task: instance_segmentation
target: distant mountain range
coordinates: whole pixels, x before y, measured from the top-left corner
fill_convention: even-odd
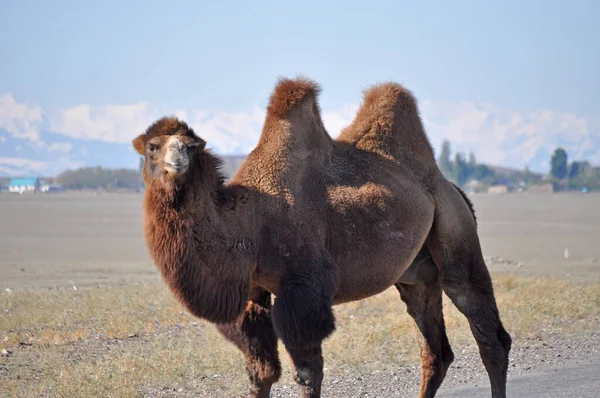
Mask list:
[[[69,108],[49,109],[16,99],[10,94],[0,94],[0,176],[21,176],[56,175],[67,169],[100,166],[106,168],[138,168],[139,156],[132,148],[131,139],[161,115],[174,115],[184,120],[200,135],[208,141],[208,146],[221,155],[243,155],[249,153],[257,143],[263,127],[266,110],[258,106],[240,111],[188,109],[175,110],[157,107],[144,102],[118,105],[100,105],[80,104]],[[523,170],[526,166],[533,172],[549,172],[550,158],[557,147],[563,147],[568,153],[569,161],[588,161],[594,165],[600,165],[600,120],[597,115],[584,115],[542,108],[530,112],[508,109],[486,103],[469,101],[452,102],[421,100],[419,104],[419,111],[430,142],[439,154],[443,140],[450,140],[452,153],[475,154],[477,163],[511,169]],[[330,135],[334,137],[354,119],[359,106],[349,103],[339,108],[321,111],[323,122]]]
[[[98,141],[75,139],[62,135],[47,133],[42,133],[42,143],[35,142],[27,139],[20,139],[5,133],[0,129],[0,176],[55,176],[64,170],[86,166],[100,166],[108,168],[137,168],[139,156],[131,149],[131,144],[113,143]]]
[[[0,176],[8,177],[17,176],[55,176],[66,169],[75,169],[84,166],[88,167],[101,166],[105,168],[138,168],[139,156],[134,151],[130,143],[115,143],[103,141],[71,138],[65,135],[42,131],[40,141],[33,141],[26,138],[18,138],[0,128]],[[518,138],[512,135],[499,146],[495,145],[494,153],[502,153],[502,164],[494,165],[497,172],[503,170],[509,173],[515,170],[522,170],[527,163],[532,171],[546,172],[552,153],[557,146],[564,145],[568,152],[578,155],[577,160],[585,160],[588,155],[593,158],[598,153],[600,145],[588,140],[574,142],[573,137],[554,135],[545,141],[537,137],[529,137],[525,134]],[[239,165],[252,146],[242,149],[247,153],[226,154],[225,165],[227,174],[231,174]],[[485,155],[491,151],[489,147],[474,151],[478,163],[490,164]],[[431,140],[438,154],[441,139],[437,142],[440,135],[432,126]],[[452,141],[452,152],[464,150],[459,142]],[[234,141],[236,134],[225,132]]]

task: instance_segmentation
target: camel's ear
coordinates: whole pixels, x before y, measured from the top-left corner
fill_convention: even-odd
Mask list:
[[[141,134],[135,138],[132,142],[134,148],[139,154],[143,156],[145,155],[145,151],[144,134]]]
[[[205,149],[206,143],[203,139],[194,135],[195,136],[183,136],[182,139],[185,144],[189,147],[191,147],[201,151]],[[193,130],[192,133],[193,135]]]
[[[206,143],[204,141],[200,139],[201,140],[194,140],[189,143],[188,146],[196,148],[202,150],[204,149]]]

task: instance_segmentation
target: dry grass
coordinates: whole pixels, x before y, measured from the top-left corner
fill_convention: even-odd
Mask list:
[[[142,396],[149,388],[180,387],[215,396],[215,391],[230,395],[246,390],[247,384],[241,354],[218,334],[213,326],[195,319],[182,310],[162,284],[138,284],[124,287],[66,290],[5,292],[0,295],[0,346],[12,352],[11,356],[0,358],[0,396],[115,397]],[[396,290],[391,289],[375,297],[335,308],[339,330],[324,343],[327,373],[337,373],[349,368],[398,366],[418,363],[418,346],[414,327]],[[596,327],[600,314],[600,284],[575,284],[564,281],[496,276],[494,280],[498,304],[505,324],[517,344],[524,339],[557,332],[564,334],[586,333]],[[450,340],[456,353],[476,349],[465,318],[445,299],[445,314]],[[282,360],[286,366],[283,379],[289,380],[288,356],[281,346]]]

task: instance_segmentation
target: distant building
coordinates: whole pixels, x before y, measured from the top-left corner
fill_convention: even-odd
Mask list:
[[[15,178],[10,180],[8,187],[8,192],[18,193],[23,194],[21,193],[31,192],[35,193],[40,192],[52,192],[63,191],[62,187],[48,182],[40,178]]]
[[[554,184],[550,183],[545,183],[547,184],[531,185],[529,186],[527,190],[528,193],[543,193],[547,194],[549,193],[553,193],[555,190]]]
[[[17,193],[34,192],[39,192],[41,187],[41,182],[39,178],[13,178],[9,183],[8,188],[9,192]]]
[[[488,189],[488,193],[491,194],[504,194],[509,192],[509,186],[505,185],[493,185],[495,186],[490,186]]]
[[[472,179],[464,185],[463,189],[466,193],[470,194],[477,193],[486,192],[488,186],[484,183],[475,179]]]
[[[500,176],[495,179],[495,183],[494,186],[502,186],[506,187],[507,191],[507,192],[511,192],[515,189],[514,182],[512,178],[507,176]],[[502,188],[498,188],[499,190],[504,189]]]

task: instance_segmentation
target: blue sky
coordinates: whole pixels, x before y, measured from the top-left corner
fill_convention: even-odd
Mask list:
[[[147,122],[166,113],[176,113],[206,130],[207,139],[223,152],[249,151],[260,133],[261,116],[277,77],[304,74],[322,84],[321,106],[328,116],[331,135],[351,120],[364,88],[382,80],[395,80],[406,85],[418,97],[432,142],[437,148],[442,138],[450,138],[457,149],[473,151],[491,162],[520,167],[530,162],[541,163],[540,157],[566,137],[574,157],[587,156],[600,161],[600,115],[600,23],[600,2],[594,1],[453,1],[287,2],[218,2],[165,1],[0,1],[0,129],[9,130],[3,135],[43,142],[45,130],[74,139],[82,138],[124,144]],[[2,154],[6,159],[10,153],[6,148]],[[241,144],[227,146],[233,140]]]

